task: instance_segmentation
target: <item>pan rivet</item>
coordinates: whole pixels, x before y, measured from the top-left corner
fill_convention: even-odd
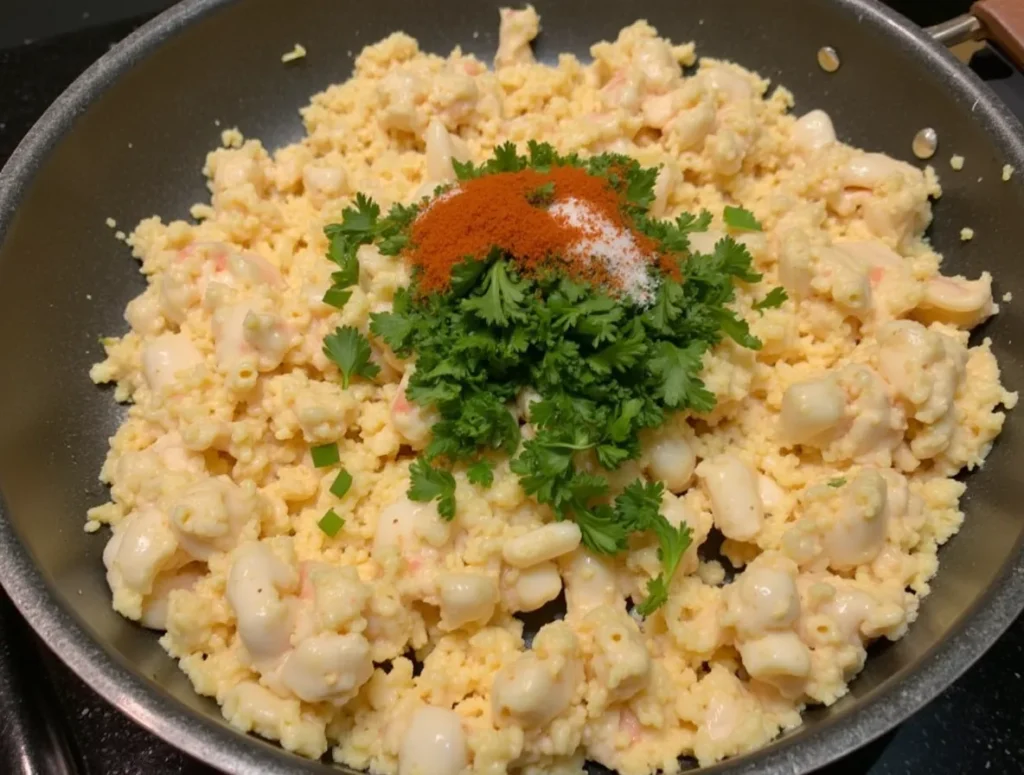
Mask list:
[[[838,54],[834,48],[830,46],[824,46],[817,51],[817,60],[820,67],[825,71],[829,73],[835,73],[839,68],[841,63]]]
[[[931,158],[936,152],[938,141],[937,133],[933,128],[927,127],[917,132],[914,137],[912,143],[912,151],[916,157],[923,160]]]

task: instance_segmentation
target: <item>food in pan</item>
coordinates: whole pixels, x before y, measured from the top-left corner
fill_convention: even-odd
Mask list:
[[[460,51],[434,57],[400,32],[362,51],[350,80],[318,94],[303,112],[307,137],[272,153],[234,131],[206,159],[211,201],[192,208],[193,222],[146,219],[129,236],[149,285],[125,310],[131,332],[105,341],[106,358],[91,374],[130,404],[102,471],[111,501],[90,511],[88,529],[113,528],[103,557],[116,611],[153,629],[200,693],[216,698],[229,722],[300,753],[379,773],[579,772],[586,759],[630,775],[678,771],[680,756],[705,764],[758,748],[799,723],[802,709],[842,698],[876,639],[898,639],[912,623],[937,567],[937,549],[959,529],[964,484],[953,476],[982,464],[1017,396],[1003,388],[987,340],[969,345],[969,331],[996,312],[990,274],[969,278],[941,272],[941,258],[923,236],[940,189],[936,172],[842,144],[822,110],[792,116],[793,95],[732,63],[696,57],[693,44],[673,45],[643,21],[592,47],[592,64],[563,54],[554,65],[537,63],[530,49],[540,20],[530,8],[503,11],[494,69]]]

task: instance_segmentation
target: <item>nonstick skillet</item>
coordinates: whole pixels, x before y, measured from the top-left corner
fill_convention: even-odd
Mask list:
[[[39,121],[0,174],[0,578],[16,605],[52,649],[98,692],[142,725],[205,762],[231,773],[337,772],[229,728],[211,699],[199,697],[150,633],[113,612],[100,558],[105,538],[82,533],[85,510],[105,499],[96,475],[123,410],[87,379],[88,366],[101,355],[96,336],[123,330],[123,306],[145,287],[125,249],[111,239],[107,217],[128,226],[151,214],[187,218],[189,206],[207,195],[199,167],[224,126],[238,126],[270,147],[298,139],[303,132],[297,111],[315,91],[349,76],[354,52],[398,28],[414,35],[426,50],[445,54],[456,45],[490,60],[496,45],[498,3],[478,0],[380,0],[366,4],[342,0],[191,0],[171,9],[115,47],[73,84]],[[550,61],[562,50],[586,57],[590,42],[614,37],[621,26],[644,17],[674,41],[697,40],[699,54],[735,60],[795,92],[798,112],[820,107],[831,114],[842,140],[914,162],[910,141],[924,126],[936,129],[940,146],[935,158],[945,192],[936,205],[931,237],[952,270],[970,275],[992,270],[999,288],[1024,300],[1024,136],[1019,125],[980,82],[926,33],[872,0],[548,0],[537,0],[545,29],[537,43],[538,58]],[[707,769],[709,773],[799,773],[812,771],[887,731],[944,689],[975,661],[1024,608],[1024,476],[1024,416],[1014,412],[983,470],[970,474],[964,528],[940,553],[942,567],[917,621],[900,642],[873,649],[865,669],[839,704],[807,713],[806,725],[763,750]],[[1020,63],[1024,5],[990,0],[939,32],[949,42],[990,34]],[[1024,321],[1019,302],[1010,302],[986,328],[1010,389],[1024,388]],[[311,52],[302,62],[283,68],[279,57],[299,41]],[[828,73],[816,61],[821,47],[834,48],[841,67]],[[966,157],[965,171],[953,174],[946,163],[953,153]],[[1009,183],[1000,180],[1004,163],[1021,171]],[[965,224],[977,235],[967,246],[957,236]]]

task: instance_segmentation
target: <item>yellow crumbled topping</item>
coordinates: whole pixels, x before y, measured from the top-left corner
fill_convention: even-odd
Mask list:
[[[241,148],[244,142],[244,136],[240,130],[236,127],[224,129],[221,133],[221,144],[226,148]]]

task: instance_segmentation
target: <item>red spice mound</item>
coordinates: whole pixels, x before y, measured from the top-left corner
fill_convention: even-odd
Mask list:
[[[584,236],[581,230],[553,217],[546,208],[529,201],[538,189],[550,182],[554,185],[553,202],[576,198],[619,228],[630,229],[639,245],[649,252],[653,263],[659,258],[651,241],[625,224],[620,209],[620,197],[605,178],[594,176],[579,168],[563,166],[544,173],[533,170],[492,174],[462,182],[453,192],[432,202],[412,223],[410,246],[404,253],[412,265],[420,270],[419,285],[422,292],[442,291],[447,288],[453,267],[469,258],[484,258],[493,247],[501,248],[513,257],[520,270],[528,275],[558,259],[575,275],[599,283],[608,283],[608,278],[600,263],[568,258],[569,248]]]

